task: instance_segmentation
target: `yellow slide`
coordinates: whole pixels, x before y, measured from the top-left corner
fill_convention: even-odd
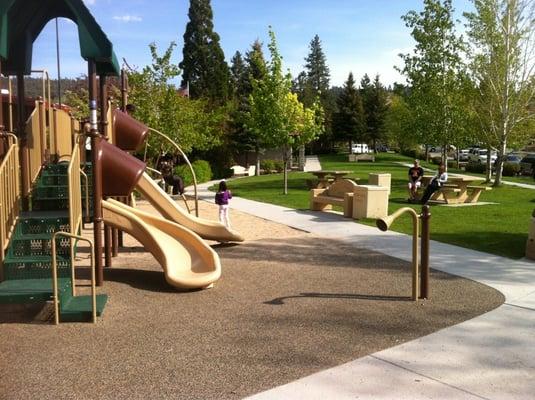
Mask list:
[[[169,197],[165,191],[154,182],[145,172],[138,183],[136,188],[164,217],[191,230],[196,233],[204,239],[222,242],[241,242],[245,239],[237,232],[228,228],[222,223],[208,220],[197,217],[188,213]]]
[[[136,238],[156,259],[164,270],[166,281],[171,285],[178,288],[189,289],[206,288],[219,279],[221,274],[221,269],[219,257],[215,251],[209,246],[195,233],[175,223],[125,205],[112,199],[102,201],[103,217],[106,224],[126,232]]]

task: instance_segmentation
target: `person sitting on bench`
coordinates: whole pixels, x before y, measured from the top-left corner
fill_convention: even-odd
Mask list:
[[[421,180],[424,173],[423,169],[419,164],[419,160],[414,160],[414,166],[409,169],[408,173],[409,181],[408,185],[409,191],[409,197],[408,201],[411,202],[415,201],[417,198],[417,193],[418,189],[421,185]]]
[[[422,204],[427,204],[431,196],[438,190],[447,182],[448,176],[445,170],[445,165],[440,163],[439,169],[437,175],[433,177],[427,186],[421,201]]]
[[[174,164],[173,160],[168,157],[164,157],[160,162],[159,169],[166,184],[172,187],[172,195],[184,195],[184,184],[183,179],[179,176],[173,174]]]

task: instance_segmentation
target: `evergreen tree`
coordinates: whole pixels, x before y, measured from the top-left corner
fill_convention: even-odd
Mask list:
[[[232,79],[235,83],[234,98],[234,109],[231,114],[231,136],[230,140],[235,154],[246,154],[246,164],[248,164],[247,153],[254,150],[256,154],[257,164],[256,173],[259,174],[259,163],[258,159],[260,148],[258,138],[248,130],[244,123],[245,117],[249,110],[249,97],[253,89],[252,80],[262,80],[267,71],[266,63],[262,49],[262,43],[257,40],[251,45],[251,49],[245,54],[245,58],[240,63],[241,53],[237,52],[233,59],[231,71],[232,73]],[[239,65],[243,62],[243,68]]]
[[[337,103],[338,107],[338,112],[334,115],[333,125],[339,139],[348,141],[349,152],[351,152],[351,146],[353,141],[361,141],[363,136],[365,125],[364,111],[361,97],[356,87],[353,74],[350,72],[348,78],[344,85],[343,90],[338,99]]]
[[[309,53],[305,60],[304,73],[306,77],[300,84],[298,95],[300,99],[305,105],[309,107],[319,100],[324,113],[324,130],[318,139],[317,144],[323,148],[329,148],[332,141],[332,122],[333,116],[336,111],[336,101],[329,89],[330,85],[330,72],[327,63],[326,57],[323,51],[321,41],[317,33],[309,44]]]
[[[190,0],[190,6],[188,14],[189,19],[184,36],[183,60],[179,67],[183,70],[182,79],[182,86],[189,82],[190,90],[190,95],[193,99],[205,97],[216,103],[223,103],[229,96],[229,70],[219,43],[219,35],[214,32],[212,7],[209,0]]]
[[[314,93],[316,95],[327,92],[329,88],[330,76],[330,72],[326,62],[326,58],[321,46],[321,41],[318,35],[315,36],[310,43],[310,50],[309,54],[305,59],[306,62],[305,67],[308,82]]]
[[[372,141],[374,152],[376,152],[377,142],[382,140],[384,136],[384,129],[386,114],[388,109],[387,100],[387,94],[385,89],[381,83],[378,74],[372,83],[370,83],[369,78],[366,74],[361,82],[362,101],[365,115],[365,129],[367,138]]]
[[[243,95],[246,83],[247,77],[247,69],[243,58],[240,52],[237,50],[231,61],[231,67],[230,69],[231,73],[232,93],[235,98],[238,98]]]

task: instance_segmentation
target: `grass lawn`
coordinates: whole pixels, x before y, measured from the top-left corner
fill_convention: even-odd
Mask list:
[[[433,240],[513,258],[522,258],[524,254],[531,214],[535,206],[535,190],[504,186],[481,194],[480,202],[494,202],[499,204],[452,208],[454,207],[432,206],[431,235]],[[289,173],[289,195],[282,195],[283,179],[282,174],[249,177],[229,182],[229,187],[236,196],[297,209],[308,209],[309,192],[305,181],[315,177],[308,173]],[[392,191],[389,204],[389,214],[399,208],[407,206],[407,168],[395,162],[411,162],[410,158],[401,155],[384,153],[378,155],[375,163],[347,163],[347,155],[334,155],[320,156],[322,168],[328,170],[349,170],[353,172],[348,177],[360,178],[359,183],[366,184],[369,172],[386,172],[392,174]],[[408,217],[397,220],[392,229],[399,232],[410,233],[411,223]],[[360,220],[360,224],[375,225],[375,220]],[[421,205],[410,205],[420,211]]]

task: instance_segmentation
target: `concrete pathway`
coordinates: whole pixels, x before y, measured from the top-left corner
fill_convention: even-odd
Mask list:
[[[497,289],[505,295],[505,304],[495,310],[471,320],[418,339],[315,374],[251,397],[256,400],[285,399],[412,399],[533,399],[535,391],[535,264],[524,261],[517,261],[437,242],[431,242],[431,266],[436,269],[477,281]],[[329,238],[336,238],[353,244],[357,247],[369,249],[401,259],[411,261],[411,240],[409,236],[393,232],[384,233],[375,228],[358,224],[337,214],[296,210],[234,197],[231,203],[232,208]],[[205,191],[209,183],[201,186],[201,197],[212,201],[213,193]]]
[[[304,170],[305,172],[318,171],[322,169],[318,156],[314,155],[309,155],[311,156],[306,156]]]

